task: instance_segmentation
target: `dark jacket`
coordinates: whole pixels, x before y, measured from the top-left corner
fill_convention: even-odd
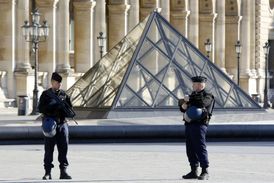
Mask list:
[[[208,93],[204,90],[198,92],[193,91],[189,97],[189,101],[187,102],[188,108],[192,106],[194,106],[198,108],[202,108],[203,111],[201,119],[196,121],[192,121],[191,123],[197,123],[208,124],[211,116],[212,115],[212,111],[214,107],[214,103],[215,103],[214,97],[212,94]],[[180,109],[181,112],[185,113],[187,109],[183,109],[181,105],[179,105]],[[189,123],[184,123],[187,124]]]
[[[55,91],[51,88],[44,91],[43,92],[40,98],[38,106],[39,112],[43,114],[45,116],[53,117],[55,118],[57,122],[62,123],[64,122],[66,115],[64,109],[64,105],[61,104],[60,101],[58,102],[55,97],[51,96],[53,95],[58,96],[61,100],[66,102],[71,108],[72,106],[69,96],[62,90]]]

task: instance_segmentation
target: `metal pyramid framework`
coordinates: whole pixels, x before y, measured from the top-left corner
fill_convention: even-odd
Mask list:
[[[157,12],[153,12],[150,16],[140,23],[113,48],[93,67],[80,78],[67,92],[71,97],[72,102],[77,112],[81,117],[104,118],[126,117],[147,116],[172,115],[180,114],[178,110],[177,101],[186,94],[190,94],[192,90],[191,76],[202,75],[208,78],[206,90],[214,95],[216,100],[215,109],[231,110],[260,109],[261,107],[248,95],[196,48],[183,36],[177,31]]]

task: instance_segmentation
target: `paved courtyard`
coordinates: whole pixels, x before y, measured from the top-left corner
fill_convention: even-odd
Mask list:
[[[70,166],[68,170],[74,179],[65,182],[116,183],[160,183],[201,182],[197,180],[182,180],[181,175],[188,172],[189,168],[185,153],[185,143],[150,143],[130,144],[124,143],[122,144],[71,144],[69,151]],[[218,183],[255,183],[274,182],[274,142],[210,142],[208,146],[210,162],[210,180],[205,182]],[[43,145],[2,145],[0,148],[0,182],[43,182],[41,178],[44,172],[42,167],[43,149]],[[59,173],[56,153],[54,162],[56,167],[53,170],[53,180],[49,182],[64,182],[59,180]]]

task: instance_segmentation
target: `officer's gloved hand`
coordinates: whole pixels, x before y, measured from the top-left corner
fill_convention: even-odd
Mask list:
[[[208,112],[206,108],[203,108],[202,110],[202,114],[201,119],[203,120],[207,120],[208,116]]]

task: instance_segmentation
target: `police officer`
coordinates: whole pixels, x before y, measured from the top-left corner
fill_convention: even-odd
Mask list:
[[[66,122],[62,109],[62,105],[56,101],[56,96],[65,101],[71,106],[71,102],[69,97],[64,91],[60,89],[62,78],[58,73],[54,72],[51,78],[51,88],[47,89],[48,90],[43,91],[42,95],[41,95],[38,107],[39,111],[43,114],[43,118],[48,117],[54,118],[57,123],[56,134],[52,137],[45,137],[44,146],[45,151],[44,158],[44,163],[45,175],[41,178],[45,180],[52,179],[51,174],[51,169],[55,166],[52,164],[53,160],[54,147],[57,143],[58,154],[58,158],[60,171],[60,179],[73,179],[66,171],[67,167],[69,164],[67,158],[68,147],[69,137],[68,125]]]
[[[207,78],[200,76],[196,76],[191,78],[193,83],[193,91],[190,96],[185,96],[184,99],[179,100],[179,105],[181,112],[186,113],[186,115],[189,109],[190,111],[190,107],[201,111],[199,118],[194,120],[188,117],[184,117],[185,125],[186,147],[186,151],[187,155],[191,168],[191,172],[187,174],[182,176],[183,179],[194,179],[205,180],[209,178],[208,170],[209,164],[208,157],[208,153],[206,147],[206,136],[207,128],[214,105],[214,98],[212,94],[207,93],[204,89],[205,89],[205,85]],[[201,173],[198,177],[198,168],[199,164],[202,169]]]

